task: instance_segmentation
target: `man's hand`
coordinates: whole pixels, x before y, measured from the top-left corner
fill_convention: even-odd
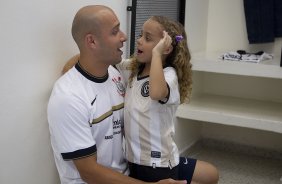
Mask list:
[[[62,73],[63,75],[65,73],[70,69],[78,62],[80,55],[78,54],[74,56],[67,61],[63,68]]]

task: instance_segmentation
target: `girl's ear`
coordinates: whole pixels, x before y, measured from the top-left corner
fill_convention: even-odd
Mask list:
[[[163,54],[167,55],[171,53],[173,50],[173,46],[171,44],[168,49],[165,50]]]

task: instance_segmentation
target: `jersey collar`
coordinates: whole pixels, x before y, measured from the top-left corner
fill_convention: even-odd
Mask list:
[[[84,69],[82,67],[79,62],[78,60],[78,62],[75,66],[75,67],[78,71],[79,72],[86,78],[96,83],[102,83],[106,81],[107,81],[108,77],[109,77],[108,72],[105,76],[101,77],[97,77],[89,73]]]

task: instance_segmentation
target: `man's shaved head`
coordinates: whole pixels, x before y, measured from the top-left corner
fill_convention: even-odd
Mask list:
[[[102,16],[105,12],[114,14],[114,12],[108,7],[101,5],[89,5],[91,6],[86,6],[80,9],[76,14],[73,21],[72,28],[72,35],[79,48],[81,48],[85,35],[90,34],[99,35],[101,31],[101,24],[103,16]]]

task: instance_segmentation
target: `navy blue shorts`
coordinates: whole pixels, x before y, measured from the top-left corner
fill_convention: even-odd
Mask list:
[[[187,184],[191,183],[196,164],[197,160],[192,158],[184,157],[180,157],[179,165],[171,169],[169,168],[154,168],[149,166],[145,166],[139,165],[132,163],[129,162],[130,177],[144,181],[149,182],[156,182],[162,179],[173,178],[171,179],[180,180],[187,180]]]
[[[190,184],[191,183],[195,168],[197,160],[192,158],[186,157],[180,157],[179,168],[179,179],[182,180],[187,180],[187,184]]]
[[[171,169],[168,167],[166,168],[162,167],[158,167],[154,168],[150,166],[145,166],[132,163],[129,162],[129,168],[130,172],[129,176],[134,178],[137,179],[148,182],[156,182],[163,179],[171,178],[177,180],[178,180],[179,171],[178,170],[178,166],[176,166]]]

